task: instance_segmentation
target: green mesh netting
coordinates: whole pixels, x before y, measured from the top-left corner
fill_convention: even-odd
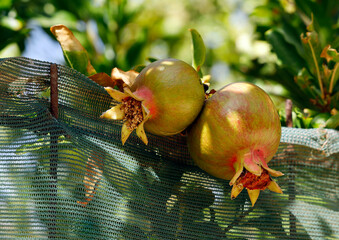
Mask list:
[[[7,239],[19,238],[100,239],[291,239],[339,239],[339,131],[320,129],[307,130],[303,129],[283,128],[280,147],[270,165],[273,169],[281,171],[286,175],[275,179],[285,193],[277,194],[266,190],[261,193],[253,208],[245,190],[234,200],[230,200],[230,187],[227,181],[214,178],[195,166],[189,156],[183,136],[165,137],[149,136],[149,145],[145,146],[133,133],[123,147],[120,142],[120,131],[121,123],[100,119],[100,114],[114,104],[104,89],[73,69],[58,65],[59,118],[51,116],[49,93],[51,63],[24,58],[10,58],[0,60],[0,238]]]

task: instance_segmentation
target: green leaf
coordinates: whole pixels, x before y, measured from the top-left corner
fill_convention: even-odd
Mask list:
[[[250,16],[256,18],[254,19],[258,19],[260,21],[260,25],[269,26],[269,27],[272,26],[273,22],[273,14],[274,14],[272,10],[266,5],[260,5],[262,6],[258,6],[252,11]],[[268,2],[267,4],[269,4]]]
[[[87,65],[88,61],[87,52],[81,51],[65,51],[64,49],[63,53],[66,61],[69,65],[72,68],[77,70],[78,71],[87,75],[91,75],[87,73]]]
[[[334,115],[329,118],[325,123],[325,128],[330,128],[334,129],[339,128],[339,113],[338,113]]]
[[[314,128],[322,128],[326,126],[326,123],[330,117],[331,116],[330,113],[321,113],[317,115],[316,115],[311,122],[311,126]]]
[[[306,68],[303,68],[298,74],[294,79],[295,83],[299,86],[300,90],[301,88],[306,95],[310,98],[315,98],[319,97],[318,93],[314,91],[313,83],[312,78],[313,80],[313,76],[308,72]]]
[[[296,48],[298,54],[301,56],[303,55],[303,47],[300,40],[300,33],[296,31],[295,27],[290,24],[286,19],[282,19],[283,23],[281,28],[277,28],[276,30],[281,33],[284,38],[286,42],[292,45]]]
[[[304,59],[307,61],[309,70],[313,74],[316,81],[313,82],[317,82],[321,92],[321,98],[324,99],[324,83],[323,83],[320,70],[321,70],[321,66],[322,60],[320,56],[322,51],[320,45],[320,44],[317,33],[313,31],[314,32],[308,32],[307,31],[306,36],[302,33],[301,38],[304,49]],[[308,28],[311,29],[313,28]]]
[[[322,61],[320,57],[322,51],[320,45],[319,38],[317,33],[313,31],[314,32],[308,32],[305,34],[307,35],[301,34],[301,38],[302,44],[304,48],[304,58],[307,62],[309,68],[314,75],[317,76],[317,69],[319,69]]]
[[[63,25],[54,25],[49,29],[56,38],[60,44],[63,51],[64,56],[69,66],[84,74],[89,76],[97,73],[90,62],[87,51],[85,49],[81,44],[75,37],[70,29]]]
[[[199,72],[205,60],[206,49],[205,46],[204,42],[200,34],[194,29],[190,29],[192,39],[193,55],[193,67]]]
[[[302,119],[303,121],[304,128],[311,128],[311,123],[313,119],[314,118],[307,117],[309,118],[304,118]]]
[[[1,10],[6,9],[10,9],[10,8],[12,5],[12,0],[1,0],[0,3],[0,8]]]
[[[339,55],[337,51],[335,50],[337,49],[330,48],[330,47],[325,50],[327,50],[327,54],[330,59],[331,60],[337,63],[339,62]]]
[[[338,81],[339,77],[339,55],[336,49],[330,47],[332,46],[328,45],[322,50],[321,57],[322,58],[326,59],[327,63],[323,69],[324,71],[324,75],[326,80],[326,84],[329,86],[328,93],[331,95]],[[333,67],[333,69],[327,66],[334,62],[335,63]]]
[[[282,64],[286,66],[293,75],[297,75],[300,70],[304,67],[305,63],[304,61],[298,53],[295,47],[287,42],[283,36],[279,31],[275,29],[270,30],[266,32],[266,37],[268,41],[272,46],[274,51],[277,55],[280,60],[281,60]]]

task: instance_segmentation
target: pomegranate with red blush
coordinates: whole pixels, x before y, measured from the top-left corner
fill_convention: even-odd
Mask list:
[[[204,87],[196,70],[190,65],[181,60],[173,59],[162,59],[154,62],[145,67],[129,85],[126,84],[121,91],[108,87],[105,88],[112,98],[121,103],[103,113],[101,117],[104,118],[118,120],[124,120],[121,138],[123,145],[134,129],[138,137],[147,145],[148,141],[144,130],[155,135],[165,136],[174,135],[179,133],[186,129],[195,119],[198,115],[204,103],[205,97]]]
[[[188,147],[191,157],[199,167],[214,176],[223,179],[230,180],[230,185],[233,186],[231,193],[231,199],[235,198],[246,187],[253,206],[259,197],[260,190],[268,189],[278,193],[283,193],[276,182],[272,180],[271,176],[281,176],[284,174],[268,167],[267,163],[273,158],[279,146],[281,134],[281,125],[277,111],[272,101],[269,96],[265,91],[253,84],[244,82],[240,82],[227,85],[207,99],[203,108],[199,116],[189,129],[187,139]]]

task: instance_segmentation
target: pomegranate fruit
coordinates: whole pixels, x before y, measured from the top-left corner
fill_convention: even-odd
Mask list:
[[[271,179],[270,175],[275,176],[282,176],[282,173],[269,168],[267,164],[273,157],[277,150],[280,142],[281,132],[281,126],[278,114],[276,109],[268,94],[254,84],[242,82],[227,85],[207,99],[203,108],[200,114],[190,128],[188,132],[187,141],[190,154],[195,163],[202,169],[214,176],[223,179],[230,180],[230,185],[233,186],[231,193],[231,199],[235,198],[246,187],[253,206],[257,199],[261,190],[267,189],[279,193],[283,193],[275,181]]]
[[[110,87],[105,88],[112,98],[121,103],[108,110],[101,115],[102,118],[120,120],[124,120],[121,138],[123,145],[133,130],[135,129],[138,137],[147,145],[148,141],[144,130],[153,134],[163,136],[173,135],[182,132],[192,123],[199,113],[204,103],[205,95],[203,85],[198,74],[194,68],[188,64],[180,60],[174,59],[162,59],[154,62],[145,67],[136,77],[134,81],[130,81],[129,85],[125,84],[122,91],[117,90]]]

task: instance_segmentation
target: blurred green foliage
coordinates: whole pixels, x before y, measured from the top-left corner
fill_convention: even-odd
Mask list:
[[[63,0],[6,0],[0,2],[0,57],[19,56],[25,48],[25,41],[29,35],[29,24],[33,21],[39,25],[54,39],[49,30],[52,25],[63,24],[70,29],[88,52],[92,64],[97,71],[110,74],[112,68],[117,67],[126,71],[137,65],[147,63],[147,58],[152,57],[157,58],[174,57],[192,64],[191,37],[188,29],[194,28],[201,34],[206,46],[206,54],[202,72],[211,75],[211,87],[217,89],[231,82],[238,81],[247,81],[254,82],[270,94],[278,108],[283,108],[285,98],[291,98],[305,118],[304,108],[324,112],[323,109],[316,108],[303,88],[297,85],[294,80],[303,68],[308,69],[309,56],[306,55],[300,39],[301,34],[307,32],[313,16],[314,30],[317,32],[321,49],[330,44],[332,49],[339,50],[339,3],[335,0],[262,0],[255,1],[247,0],[202,0],[198,1],[186,0],[159,1],[155,0],[78,0],[69,1]],[[331,109],[327,109],[333,116],[338,109],[333,103],[338,100],[338,96],[332,102]],[[338,80],[335,85],[333,94],[338,91]],[[317,82],[313,82],[316,92],[319,87]],[[319,55],[319,65],[322,60]]]

